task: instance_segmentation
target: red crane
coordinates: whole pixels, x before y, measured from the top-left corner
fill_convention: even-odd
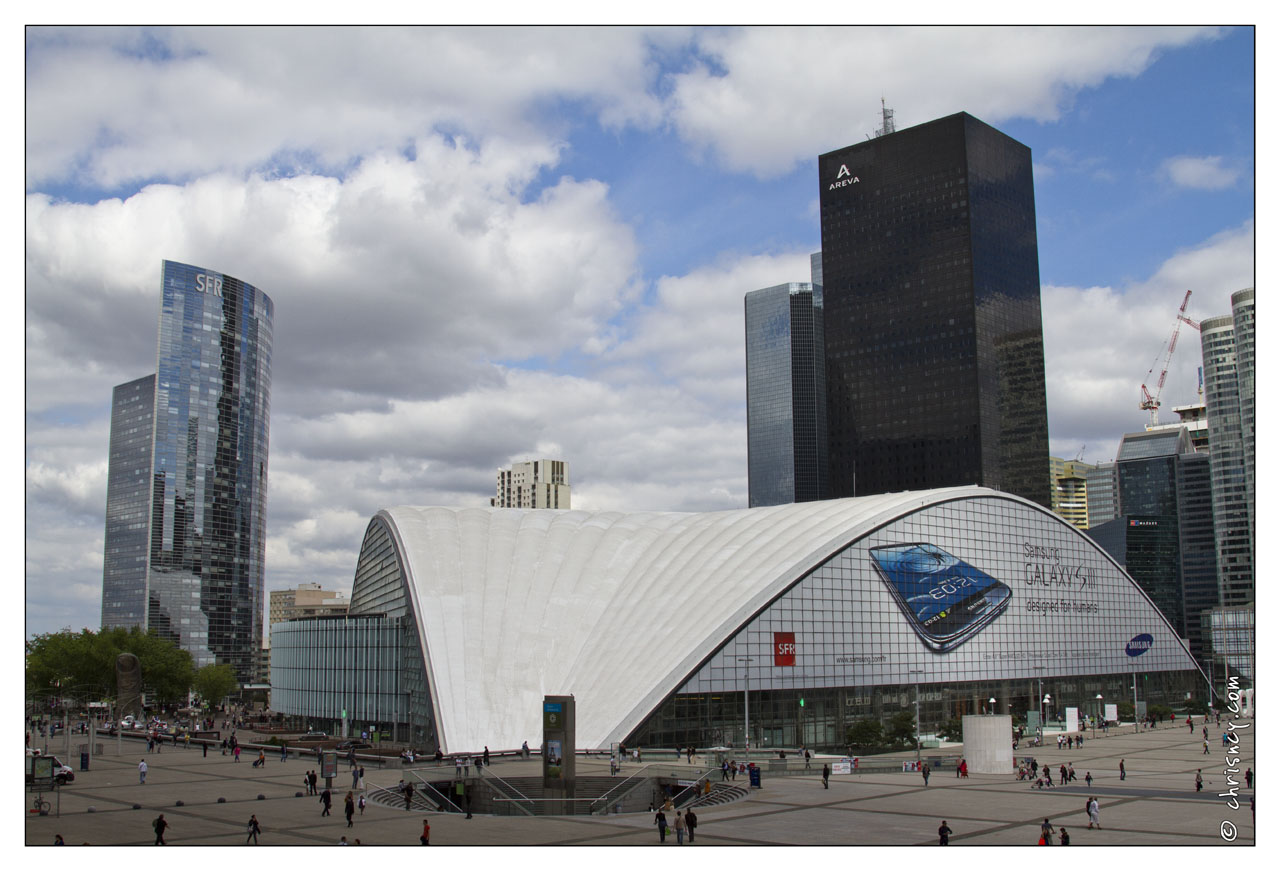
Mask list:
[[[1160,397],[1166,378],[1171,358],[1176,346],[1181,326],[1184,322],[1199,331],[1200,323],[1184,315],[1193,291],[1187,290],[1177,314],[1167,349],[1164,353],[1164,362],[1157,382],[1154,397],[1147,388],[1156,364],[1160,362],[1160,355],[1158,354],[1147,374],[1141,387],[1140,409],[1151,411],[1151,426],[1158,426],[1158,410],[1160,406]]]

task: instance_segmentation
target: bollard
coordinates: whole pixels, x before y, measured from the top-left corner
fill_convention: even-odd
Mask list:
[[[226,801],[225,797],[220,797],[217,799],[217,803],[225,803]]]

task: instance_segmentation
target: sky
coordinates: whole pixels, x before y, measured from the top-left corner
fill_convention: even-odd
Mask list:
[[[1034,169],[1051,453],[1109,462],[1125,432],[1141,430],[1140,384],[1154,385],[1185,290],[1193,320],[1230,313],[1230,293],[1255,284],[1255,47],[1252,27],[1049,27],[483,28],[27,28],[25,39],[25,513],[26,634],[99,626],[111,387],[154,372],[162,259],[201,265],[256,285],[275,301],[266,558],[267,590],[314,582],[349,592],[364,527],[380,508],[398,505],[488,506],[498,467],[539,456],[568,460],[575,509],[697,511],[747,505],[743,294],[786,281],[809,281],[809,254],[820,249],[816,155],[863,140],[879,126],[882,97],[901,129],[964,110],[1031,147]],[[1163,393],[1164,410],[1197,400],[1198,333],[1184,325]]]

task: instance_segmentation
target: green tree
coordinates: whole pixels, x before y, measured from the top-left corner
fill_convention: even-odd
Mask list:
[[[963,731],[961,718],[953,717],[939,727],[938,731],[938,735],[942,738],[949,741],[960,741],[963,737]]]
[[[908,710],[900,711],[891,718],[887,732],[888,742],[896,749],[915,748],[915,719],[913,713]]]
[[[193,678],[193,688],[206,705],[216,705],[239,686],[233,667],[226,664],[217,664],[203,667],[196,671]]]
[[[52,694],[74,686],[76,694],[114,697],[116,691],[115,664],[117,656],[124,651],[135,654],[140,660],[145,691],[149,694],[149,700],[165,704],[183,700],[192,683],[193,669],[191,655],[171,641],[135,628],[117,628],[97,633],[87,629],[77,633],[70,630],[34,636],[26,644],[25,684],[28,694],[34,696]]]
[[[882,723],[876,719],[859,719],[847,728],[847,742],[859,750],[864,751],[882,746],[884,739]]]

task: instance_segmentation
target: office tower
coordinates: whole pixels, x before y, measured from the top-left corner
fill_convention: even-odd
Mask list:
[[[268,628],[281,621],[308,617],[345,615],[348,610],[349,600],[343,592],[324,590],[319,583],[301,583],[295,588],[271,591],[269,595]]]
[[[151,486],[151,470],[155,375],[149,375],[113,388],[107,491],[102,610],[102,629],[145,625],[147,610],[146,586]]]
[[[1179,553],[1179,531],[1176,517],[1163,515],[1126,514],[1107,522],[1090,528],[1084,532],[1109,554],[1147,594],[1158,609],[1169,621],[1178,635],[1185,638],[1183,604],[1177,577]]]
[[[1104,464],[1100,464],[1085,472],[1086,486],[1087,513],[1090,526],[1096,526],[1118,517],[1118,487],[1115,462]]]
[[[819,160],[831,490],[838,497],[978,483],[1010,492],[1049,507],[1048,442],[1036,227],[1030,149],[965,112],[823,154]]]
[[[1194,656],[1204,656],[1199,612],[1216,604],[1217,569],[1214,544],[1215,529],[1212,508],[1209,456],[1194,451],[1186,429],[1131,433],[1123,436],[1116,462],[1118,484],[1120,521],[1140,520],[1153,529],[1159,529],[1162,543],[1171,535],[1176,549],[1171,557],[1162,556],[1144,565],[1142,578],[1130,572],[1183,637],[1187,638]],[[1093,536],[1097,527],[1088,530]]]
[[[1082,530],[1090,527],[1088,509],[1087,486],[1087,473],[1096,467],[1092,464],[1077,460],[1066,460],[1056,457],[1050,457],[1050,487],[1051,509],[1074,526]]]
[[[499,469],[497,473],[496,497],[490,500],[491,507],[509,508],[570,509],[570,489],[567,462],[555,460],[542,459],[511,464],[509,469]]]
[[[746,293],[744,302],[747,385],[748,462],[749,507],[812,501],[828,498],[827,473],[824,365],[822,346],[822,287],[809,283],[789,283]]]
[[[163,261],[157,369],[149,397],[145,378],[117,388],[122,418],[129,415],[120,393],[135,384],[140,397],[128,407],[154,408],[148,443],[116,454],[115,406],[109,479],[137,478],[137,468],[146,469],[147,495],[139,498],[137,487],[109,487],[103,601],[103,627],[137,625],[171,639],[191,653],[197,667],[215,663],[231,664],[241,682],[251,682],[257,670],[262,636],[266,497],[273,303],[262,291],[233,277],[186,264]],[[112,523],[127,513],[132,521],[130,532],[146,540],[145,570],[138,573],[136,557],[127,576],[110,574],[119,533],[112,534]],[[145,514],[139,519],[139,502],[145,501]]]
[[[811,275],[810,279],[815,288],[820,294],[823,281],[822,262],[822,252],[820,251],[810,255],[810,259]]]
[[[1146,431],[1174,430],[1184,426],[1187,430],[1194,450],[1206,452],[1209,450],[1209,430],[1206,406],[1202,401],[1186,405],[1173,407],[1172,411],[1178,415],[1179,419],[1175,422],[1153,425],[1149,424],[1145,427]]]
[[[1208,318],[1200,323],[1213,484],[1213,510],[1218,549],[1217,561],[1220,603],[1224,606],[1242,605],[1253,601],[1254,593],[1252,518],[1252,480],[1254,437],[1253,289],[1248,289],[1232,295],[1233,315]],[[1240,336],[1236,332],[1237,322],[1241,328]]]

